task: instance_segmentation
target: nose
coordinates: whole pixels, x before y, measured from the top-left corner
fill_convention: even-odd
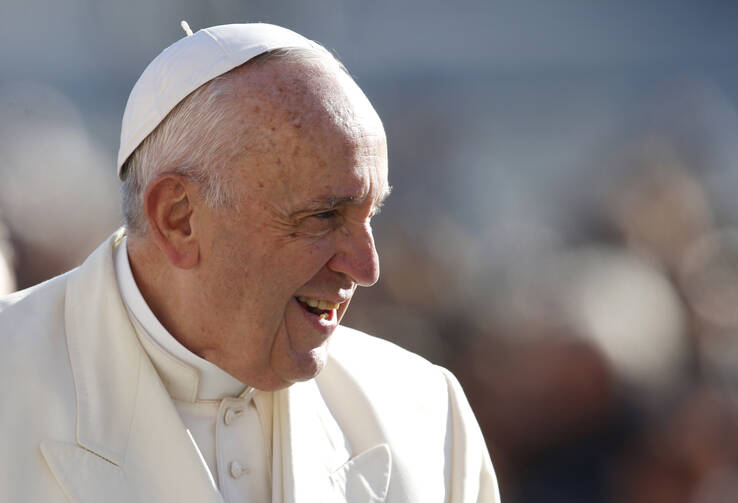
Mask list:
[[[376,283],[379,277],[380,269],[371,226],[368,223],[351,227],[345,226],[338,232],[337,241],[337,251],[329,261],[327,265],[333,271],[345,274],[360,286],[370,286]]]

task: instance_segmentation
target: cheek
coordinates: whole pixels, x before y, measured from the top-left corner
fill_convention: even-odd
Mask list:
[[[279,303],[292,297],[298,289],[316,277],[329,261],[335,252],[334,239],[329,235],[316,239],[302,239],[298,238],[281,240],[274,239],[267,241],[263,240],[258,244],[246,238],[242,241],[229,240],[226,246],[222,246],[218,262],[217,274],[213,274],[209,287],[222,303],[230,303],[234,308],[241,309],[244,303],[253,307],[267,308],[262,304],[275,302]]]
[[[335,253],[333,234],[328,236],[313,243],[306,248],[301,258],[305,267],[306,274],[311,277],[317,275],[328,263]]]
[[[259,263],[260,255],[252,247],[244,246],[244,238],[226,229],[217,235],[209,250],[204,250],[202,258],[203,267],[201,281],[207,303],[217,303],[220,307],[232,310],[241,310],[244,299],[251,300],[260,293],[254,289],[264,282],[260,275],[263,265]]]
[[[248,269],[244,267],[237,257],[229,256],[216,267],[204,272],[201,282],[204,300],[213,307],[214,311],[224,312],[231,311],[239,311],[244,298],[248,296],[250,289],[248,285],[253,280]]]
[[[281,272],[282,275],[289,276],[294,275],[299,276],[305,280],[317,273],[330,259],[334,253],[334,246],[332,236],[325,236],[318,239],[301,240],[298,242],[287,243],[282,247],[274,251],[275,269]]]

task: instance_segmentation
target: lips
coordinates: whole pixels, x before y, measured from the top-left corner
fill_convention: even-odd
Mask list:
[[[335,310],[339,307],[339,303],[326,300],[313,298],[302,296],[297,296],[296,298],[299,304],[307,311],[323,319],[331,319]]]

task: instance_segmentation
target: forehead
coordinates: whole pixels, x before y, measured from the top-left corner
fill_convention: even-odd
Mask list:
[[[288,204],[311,198],[350,197],[356,200],[380,198],[387,189],[387,164],[385,135],[381,122],[366,98],[353,81],[335,65],[327,68],[320,62],[289,64],[269,61],[254,75],[246,75],[245,88],[257,86],[255,92],[243,93],[237,103],[241,127],[245,128],[243,153],[239,160],[240,175],[247,184],[275,190],[272,197]]]
[[[250,188],[257,188],[270,199],[271,204],[283,207],[285,211],[297,209],[302,206],[337,200],[358,203],[368,200],[378,204],[388,190],[386,145],[383,133],[366,129],[362,127],[326,128],[313,127],[303,131],[303,127],[292,126],[292,130],[277,132],[268,140],[269,147],[256,155],[246,157],[241,170],[242,178]]]

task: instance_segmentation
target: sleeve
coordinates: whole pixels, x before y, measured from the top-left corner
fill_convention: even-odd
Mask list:
[[[450,461],[450,495],[449,502],[454,503],[500,503],[500,498],[498,484],[487,447],[476,419],[465,395],[455,376],[445,369],[441,368],[448,384],[449,410],[451,425],[450,442],[447,442],[447,457]]]

